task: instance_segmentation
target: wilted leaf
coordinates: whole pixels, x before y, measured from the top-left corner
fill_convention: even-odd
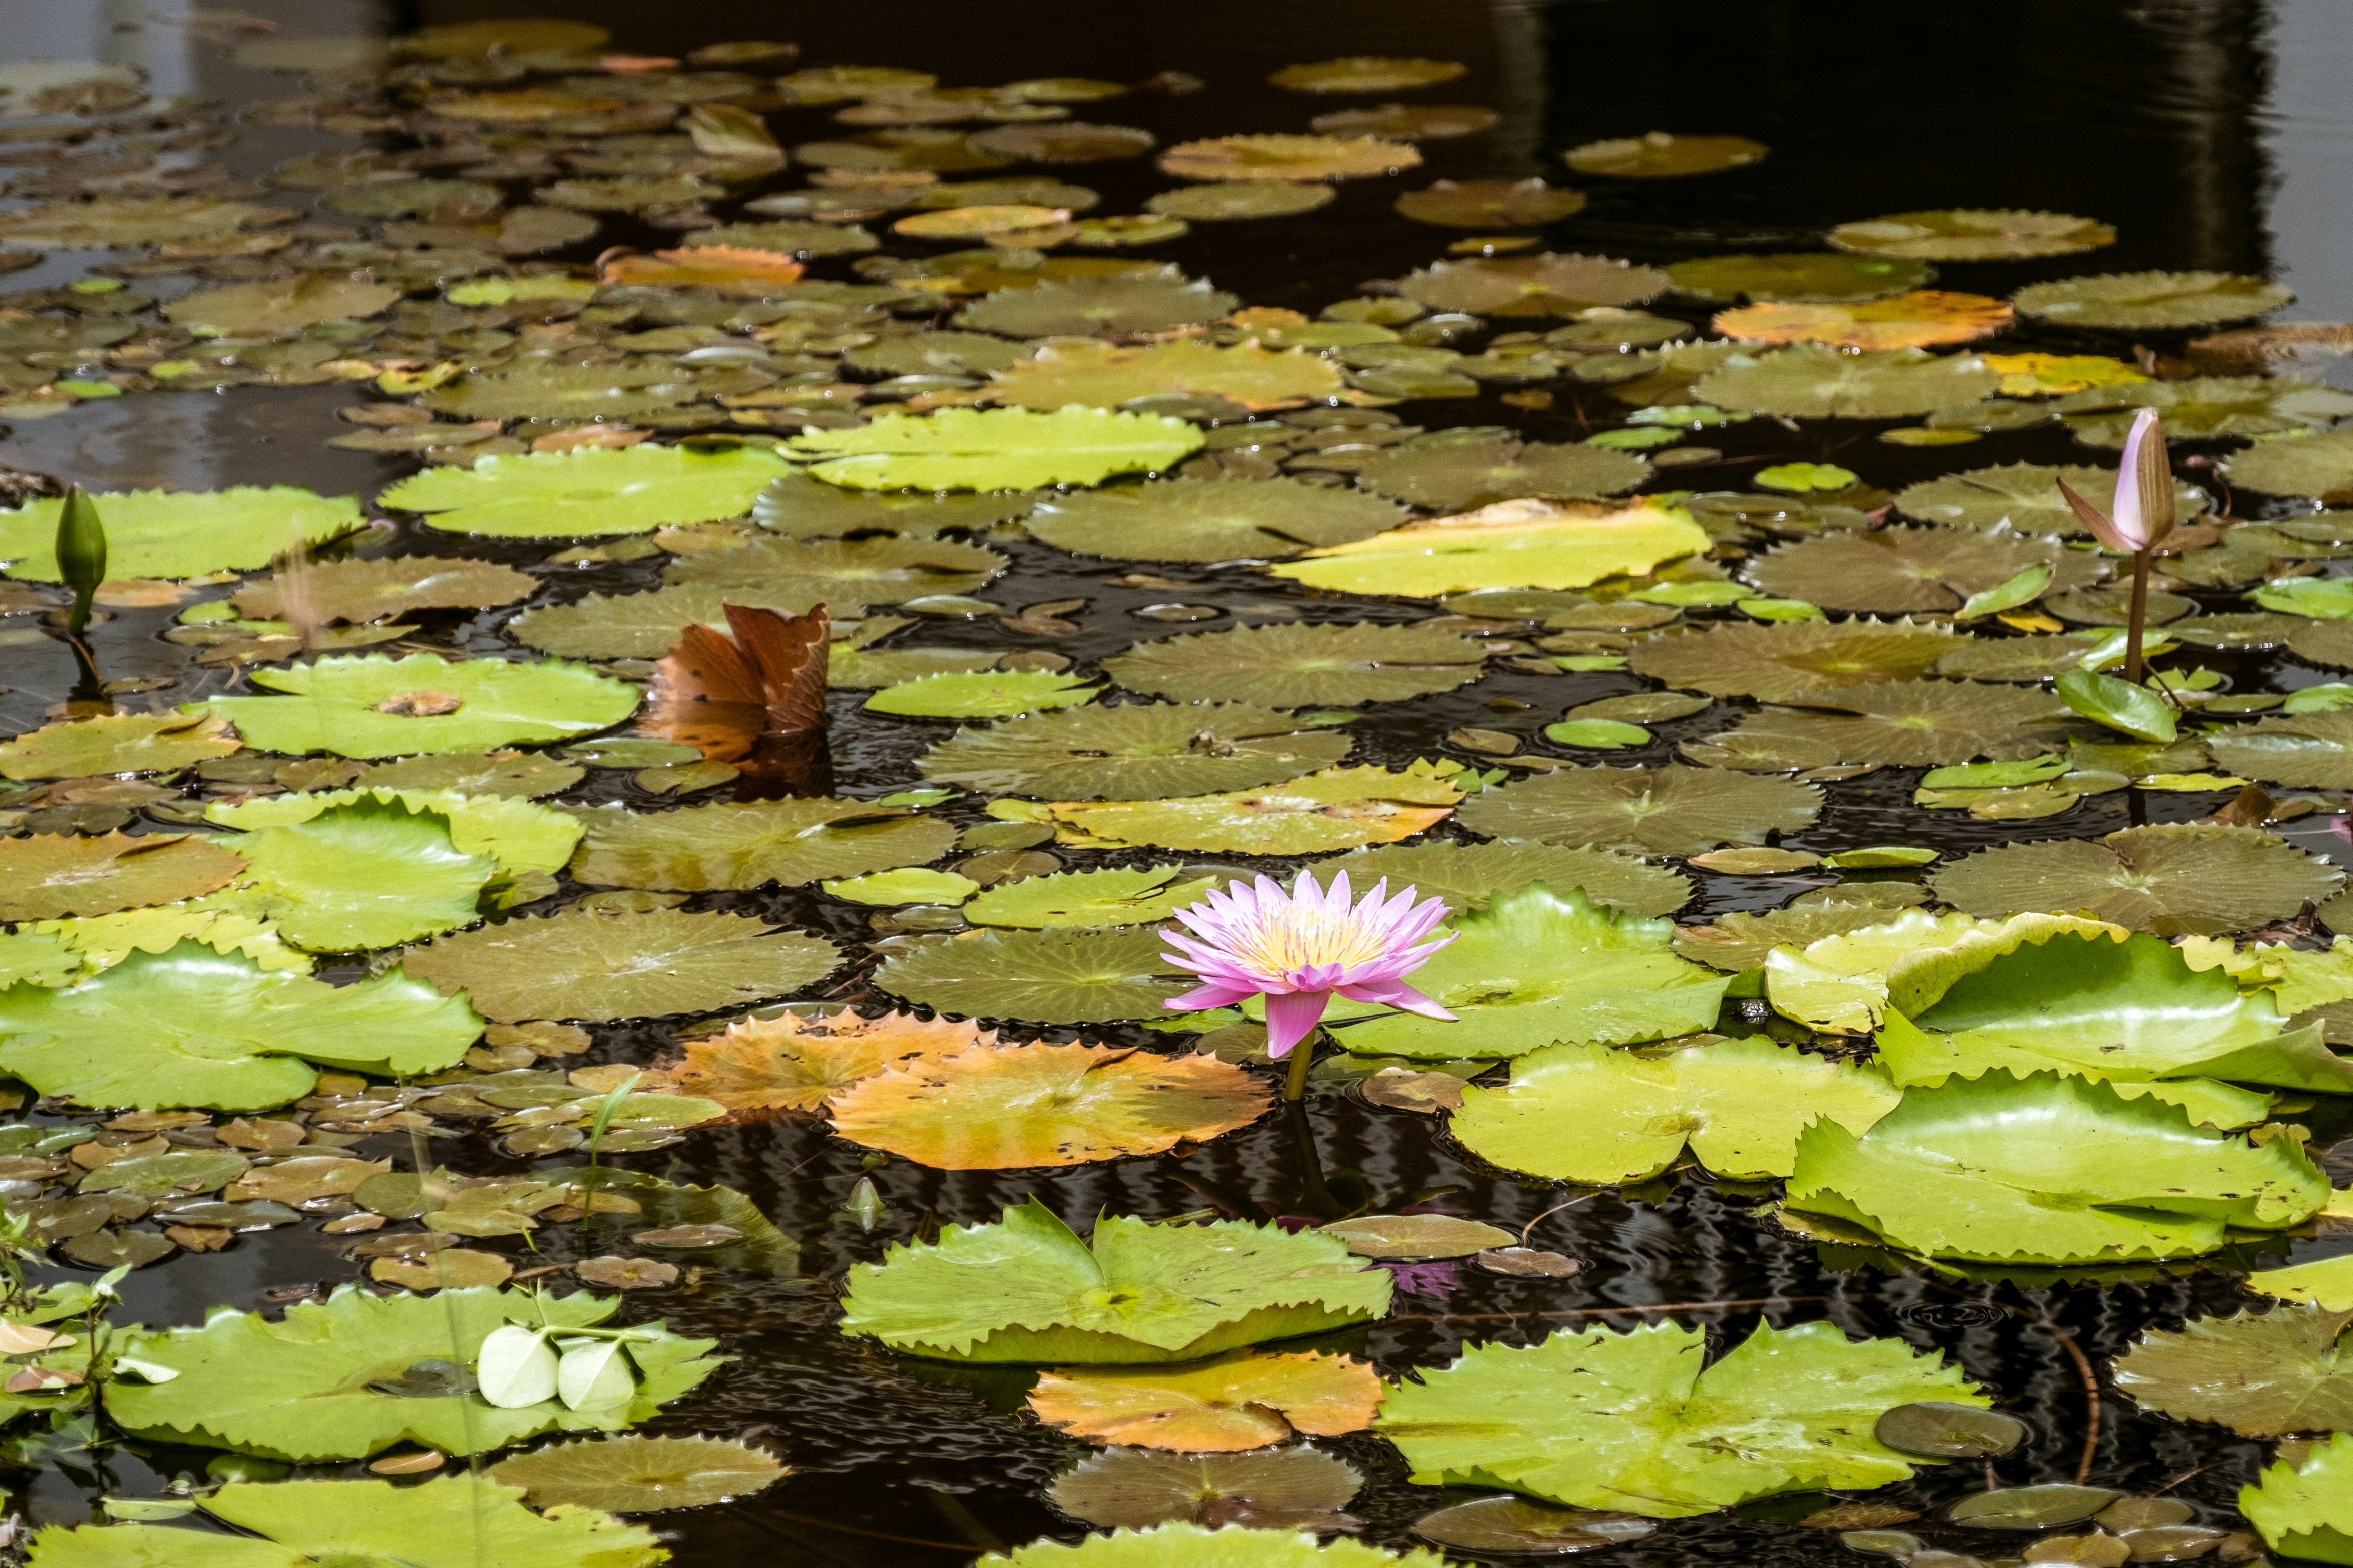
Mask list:
[[[532,1019],[607,1020],[712,1011],[755,1003],[801,988],[827,973],[839,959],[831,943],[795,931],[779,931],[758,918],[717,911],[689,913],[669,909],[623,913],[575,909],[547,917],[522,918],[433,941],[405,954],[407,970],[449,994],[462,991],[483,1015],[503,1021]]]
[[[680,1091],[709,1099],[726,1107],[734,1121],[766,1120],[784,1112],[819,1110],[832,1096],[881,1071],[993,1044],[996,1036],[969,1023],[891,1013],[871,1019],[846,1012],[815,1019],[787,1013],[773,1019],[745,1018],[730,1025],[722,1033],[685,1042],[683,1061],[671,1074]]]
[[[649,693],[650,709],[639,726],[643,733],[694,746],[706,760],[758,766],[776,764],[775,748],[825,727],[828,620],[822,605],[806,616],[787,617],[771,610],[726,605],[730,637],[701,626],[690,626],[659,665]]]

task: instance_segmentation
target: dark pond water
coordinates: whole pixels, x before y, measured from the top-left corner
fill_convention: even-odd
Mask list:
[[[913,0],[876,7],[656,6],[575,2],[533,8],[608,26],[616,48],[663,56],[750,35],[793,37],[806,64],[892,64],[965,85],[1053,75],[1128,81],[1186,71],[1204,90],[1123,100],[1107,118],[1147,127],[1161,142],[1303,127],[1303,100],[1262,84],[1281,66],[1346,54],[1430,56],[1472,68],[1432,98],[1498,109],[1494,129],[1423,146],[1427,178],[1555,178],[1563,147],[1662,126],[1756,137],[1773,155],[1735,177],[1617,184],[1546,234],[1547,247],[1661,263],[1724,251],[1813,248],[1826,226],[1884,211],[1989,205],[2097,215],[2120,235],[2099,257],[1942,266],[1937,287],[1994,294],[2080,272],[2196,268],[2287,276],[2308,320],[2353,314],[2345,274],[2348,130],[2309,83],[2331,40],[2328,5],[2007,3],[1937,7],[1735,0],[1307,5],[1296,0],[1125,5],[1038,0],[1014,9]],[[887,1245],[1037,1195],[1080,1227],[1103,1212],[1160,1217],[1199,1210],[1211,1189],[1292,1213],[1303,1177],[1296,1138],[1273,1116],[1188,1154],[1047,1172],[939,1173],[897,1159],[871,1171],[888,1213],[870,1233],[839,1212],[870,1163],[815,1119],[707,1131],[619,1164],[744,1191],[803,1245],[803,1280],[712,1276],[639,1300],[683,1332],[716,1336],[733,1364],[647,1429],[756,1439],[793,1468],[782,1484],[728,1506],[650,1517],[682,1563],[952,1565],[984,1551],[1082,1531],[1044,1500],[1048,1483],[1087,1450],[1021,1409],[1021,1376],[919,1363],[840,1335],[832,1281]],[[1470,1269],[1413,1295],[1353,1343],[1388,1376],[1444,1363],[1472,1342],[1533,1342],[1556,1327],[1674,1319],[1733,1342],[1757,1324],[1818,1321],[1951,1355],[2035,1432],[1996,1472],[2004,1484],[2080,1478],[2136,1495],[2166,1489],[2226,1527],[2263,1446],[2149,1415],[2084,1378],[2145,1329],[2235,1309],[2235,1273],[2187,1268],[2125,1284],[1991,1287],[1850,1268],[1757,1218],[1771,1194],[1687,1174],[1583,1197],[1483,1166],[1415,1115],[1319,1089],[1307,1111],[1323,1169],[1356,1171],[1377,1205],[1442,1188],[1444,1207],[1517,1229],[1585,1264],[1573,1279],[1502,1279]],[[328,449],[351,388],[322,385],[154,394],[87,405],[5,430],[0,462],[104,489],[282,482],[365,496],[417,468],[413,458]],[[1392,213],[1398,180],[1360,180],[1318,212],[1267,223],[1207,224],[1148,253],[1261,305],[1315,310],[1428,262],[1450,236]],[[2202,816],[2226,796],[2118,791],[2045,824],[1979,823],[1911,807],[1914,771],[1827,784],[1830,806],[1793,848],[1924,843],[1945,850]],[[298,79],[236,68],[217,44],[95,0],[13,0],[0,51],[143,60],[165,85],[238,105],[288,95]],[[214,1304],[276,1310],[292,1288],[358,1279],[340,1239],[305,1224],[137,1272],[124,1290],[147,1323],[195,1322]],[[1496,671],[1453,695],[1385,705],[1354,727],[1357,761],[1402,765],[1468,724],[1535,737],[1567,706],[1644,687],[1631,674]],[[1957,467],[1952,450],[1875,443],[1876,423],[1756,420],[1708,435],[1721,458],[1677,470],[1677,483],[1736,490],[1764,462],[1843,462],[1887,490]],[[1134,615],[1171,592],[1113,583],[1137,569],[1016,542],[1004,603],[1085,598],[1080,631],[1050,645],[1082,668],[1163,628]],[[1675,1522],[1641,1543],[1589,1555],[1628,1568],[1856,1561],[1833,1536],[1750,1511]],[[11,1505],[34,1523],[82,1521],[99,1494],[144,1496],[207,1464],[206,1451],[131,1444],[10,1473]],[[179,606],[117,610],[92,636],[105,674],[172,681],[135,700],[161,705],[222,690],[236,679],[161,638]],[[1240,617],[1412,621],[1426,605],[1313,596],[1246,568],[1169,568],[1228,626]],[[1535,440],[1575,440],[1623,418],[1604,387],[1563,382],[1542,410],[1482,396],[1398,405],[1409,424],[1510,426]],[[834,764],[843,791],[869,795],[910,783],[929,732],[861,716],[857,693],[835,692]],[[1398,1547],[1433,1502],[1385,1441],[1363,1433],[1322,1443],[1362,1472],[1364,1538]],[[384,34],[501,14],[488,5],[260,2],[259,12],[307,32]],[[19,637],[0,650],[0,729],[35,728],[75,679],[63,642]],[[696,896],[688,909],[739,909],[859,945],[872,912],[807,889]],[[241,181],[286,160],[369,140],[236,121],[216,157]],[[589,1062],[652,1062],[706,1020],[599,1026]],[[1989,436],[1965,463],[2085,461],[2063,427]],[[659,561],[566,570],[533,603],[652,586]],[[1779,900],[1793,884],[1705,875],[1683,922]],[[2282,690],[2334,678],[2281,656],[2210,657],[2243,690]],[[1070,172],[1123,213],[1170,182],[1136,159]],[[546,547],[437,535],[406,524],[387,547],[536,563]],[[438,620],[427,639],[485,654],[506,649],[503,610]],[[1987,1481],[1958,1467],[1872,1497],[1926,1510]],[[926,639],[1034,649],[1039,639],[984,620],[944,624]],[[2010,333],[2005,351],[2116,353],[2119,344],[2044,329]],[[530,1169],[474,1137],[434,1153],[476,1174]],[[6,288],[62,284],[107,257],[60,251]],[[564,261],[664,237],[620,216]],[[1654,744],[1609,760],[1662,763],[1704,723],[1661,724]],[[660,805],[607,771],[568,798]],[[826,987],[829,999],[886,1005],[860,963]],[[823,109],[771,115],[786,144],[825,134]],[[2274,1247],[2265,1265],[2345,1250],[2342,1236]],[[2319,815],[2284,829],[2316,854],[2336,843]],[[593,1240],[550,1230],[547,1261],[586,1255]],[[1072,850],[1072,868],[1161,858]],[[1997,1555],[1987,1538],[1946,1531],[1934,1543]],[[355,1152],[408,1162],[407,1140],[384,1137]],[[1112,1027],[1086,1038],[1149,1045],[1160,1037]],[[2139,335],[2166,354],[2192,333]],[[981,821],[969,797],[944,815]]]

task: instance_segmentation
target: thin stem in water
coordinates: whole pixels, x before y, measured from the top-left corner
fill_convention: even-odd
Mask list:
[[[2143,642],[2152,550],[2145,548],[2135,552],[2132,591],[2128,614],[2125,679],[2137,686],[2143,680]]]

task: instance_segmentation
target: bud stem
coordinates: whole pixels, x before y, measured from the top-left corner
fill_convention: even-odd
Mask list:
[[[2143,679],[2143,644],[2152,549],[2145,548],[2135,552],[2132,591],[2128,613],[2127,634],[2124,679],[2137,686]]]

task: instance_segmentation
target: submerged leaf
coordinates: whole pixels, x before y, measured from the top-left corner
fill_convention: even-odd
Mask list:
[[[231,598],[240,616],[259,620],[282,618],[298,597],[320,621],[361,623],[391,619],[423,609],[482,608],[513,603],[538,591],[538,580],[508,565],[460,558],[409,556],[352,559],[310,564],[298,587],[290,576],[276,575],[237,590]]]
[[[2296,438],[2261,442],[2250,450],[2233,456],[2224,469],[2232,485],[2272,495],[2309,495],[2340,501],[2353,492],[2353,430],[2340,429]]]
[[[1672,178],[1720,172],[1752,164],[1767,155],[1766,145],[1744,137],[1723,135],[1680,135],[1654,131],[1642,136],[1599,141],[1574,147],[1561,154],[1571,168],[1582,173],[1620,178]]]
[[[1227,315],[1241,303],[1238,297],[1213,289],[1207,281],[1186,281],[1171,268],[1146,268],[1140,272],[1123,268],[1110,276],[1057,278],[1001,289],[967,306],[955,319],[959,326],[1015,337],[1039,338],[1155,333],[1206,324]]]
[[[1683,746],[1685,756],[1720,765],[1767,769],[1873,763],[1905,766],[1945,766],[1987,758],[2003,762],[2039,755],[2067,740],[2069,710],[2042,690],[1928,679],[1852,686],[1799,700],[1806,706],[1767,709],[1745,719],[1735,730]]]
[[[2116,234],[2109,226],[2082,217],[2040,211],[1970,209],[1905,212],[1841,225],[1829,231],[1829,242],[1839,249],[1878,256],[1957,261],[2021,258],[2075,254],[2113,244]]]
[[[1396,1553],[1342,1536],[1325,1542],[1293,1525],[1331,1529],[1333,1521],[1316,1516],[1265,1521],[1278,1528],[1250,1528],[1261,1521],[1246,1510],[1237,1514],[1241,1522],[1229,1523],[1219,1513],[1220,1528],[1211,1531],[1178,1519],[1147,1530],[1089,1536],[1073,1547],[1049,1539],[983,1561],[984,1568],[1199,1568],[1214,1552],[1249,1568],[1443,1568],[1443,1558],[1419,1548]]]
[[[1933,272],[1923,261],[1814,252],[1757,255],[1733,254],[1674,262],[1666,270],[1675,291],[1715,301],[1831,302],[1880,299],[1923,287]]]
[[[1083,704],[1094,698],[1102,688],[1085,685],[1083,677],[1047,670],[947,671],[923,674],[881,688],[863,704],[868,711],[907,717],[939,719],[1005,719]]]

